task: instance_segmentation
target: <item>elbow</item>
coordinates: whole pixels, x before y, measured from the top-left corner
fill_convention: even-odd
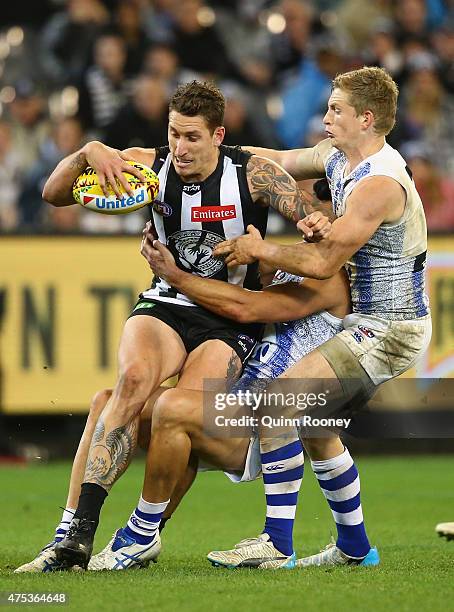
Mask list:
[[[42,195],[42,199],[52,205],[57,206],[58,204],[57,194],[56,194],[51,185],[49,185],[49,179],[45,184],[43,188]]]
[[[46,202],[56,207],[68,206],[74,203],[74,201],[70,195],[64,194],[56,188],[52,186],[52,182],[48,180],[43,188],[42,195],[42,199]]]
[[[313,273],[312,278],[313,278],[317,280],[326,280],[332,277],[333,275],[326,269],[321,269]]]
[[[258,320],[254,315],[253,313],[242,310],[239,314],[237,319],[239,323],[248,324],[257,322]]]
[[[339,270],[341,266],[336,265],[331,262],[325,261],[315,266],[310,275],[308,274],[306,275],[315,279],[320,280],[326,280],[334,276]]]
[[[257,320],[253,315],[253,313],[248,309],[246,304],[238,303],[234,303],[226,307],[223,314],[228,318],[233,320],[239,323],[243,324],[256,322]]]
[[[325,280],[329,278],[335,274],[330,265],[323,262],[316,262],[309,265],[303,263],[300,265],[296,265],[291,267],[291,273],[299,276],[303,278],[306,277],[318,280]]]

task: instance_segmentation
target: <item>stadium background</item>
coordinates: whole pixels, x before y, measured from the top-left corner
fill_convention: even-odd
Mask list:
[[[3,453],[52,456],[71,446],[60,439],[60,448],[55,446],[54,423],[76,436],[90,398],[97,389],[111,386],[115,379],[117,346],[122,324],[138,292],[149,283],[150,275],[138,252],[138,238],[146,212],[114,218],[93,214],[78,207],[56,209],[41,201],[42,184],[60,159],[91,139],[100,139],[118,148],[166,143],[166,102],[177,84],[195,78],[215,79],[227,97],[226,142],[288,148],[314,144],[324,137],[322,119],[332,78],[337,72],[366,64],[386,66],[400,86],[398,121],[388,140],[406,156],[423,199],[429,226],[428,285],[434,319],[434,336],[425,362],[411,374],[418,380],[406,394],[405,409],[421,412],[447,407],[443,392],[426,396],[432,385],[419,383],[419,378],[442,379],[454,374],[454,178],[454,7],[443,0],[415,0],[367,2],[361,0],[285,1],[256,0],[205,2],[198,0],[37,0],[32,3],[18,1],[3,8],[0,37],[0,256],[3,263],[0,290],[1,355],[0,360],[0,403],[6,432],[2,435]],[[292,240],[293,228],[272,210],[268,234],[278,240]],[[380,408],[392,408],[399,393],[387,393]],[[35,418],[47,425],[36,431]]]
[[[94,138],[116,147],[151,146],[166,142],[166,102],[177,84],[195,78],[215,79],[227,97],[226,143],[288,148],[311,145],[323,138],[322,119],[333,75],[365,64],[384,66],[400,85],[398,121],[388,140],[406,156],[424,203],[429,227],[428,285],[434,322],[433,339],[425,361],[411,375],[412,381],[384,393],[375,409],[378,416],[365,435],[348,442],[354,450],[415,453],[426,452],[427,465],[438,472],[432,453],[454,452],[453,404],[449,386],[454,370],[454,2],[448,0],[323,0],[308,2],[297,0],[17,0],[3,5],[0,16],[0,419],[0,454],[5,460],[28,461],[31,479],[55,478],[63,488],[65,476],[45,461],[73,455],[92,393],[114,383],[116,349],[122,324],[137,293],[149,282],[149,271],[139,255],[139,236],[144,220],[141,211],[121,218],[96,215],[76,207],[56,210],[40,200],[44,181],[60,159]],[[272,211],[268,235],[279,241],[294,239],[293,229]],[[4,487],[12,483],[10,500],[15,498],[16,476],[0,465]],[[411,459],[395,468],[400,479],[405,477]],[[390,427],[385,433],[376,425],[385,421]],[[6,510],[15,515],[13,501]]]

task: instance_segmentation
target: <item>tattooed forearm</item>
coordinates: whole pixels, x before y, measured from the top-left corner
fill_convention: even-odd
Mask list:
[[[126,469],[130,462],[137,443],[138,423],[138,418],[134,419],[126,425],[119,427],[105,434],[105,426],[102,415],[96,426],[93,436],[85,472],[84,482],[91,482],[99,485],[108,490]]]
[[[249,161],[247,167],[247,174],[249,187],[251,195],[254,201],[258,201],[265,206],[270,206],[275,209],[281,214],[288,219],[295,222],[305,216],[303,197],[294,179],[276,163],[261,157],[252,156]]]
[[[85,169],[87,167],[87,163],[85,157],[82,153],[78,153],[71,161],[68,167],[72,170],[76,169],[81,171]]]

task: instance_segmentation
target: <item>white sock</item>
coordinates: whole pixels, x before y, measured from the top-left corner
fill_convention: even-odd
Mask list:
[[[133,536],[138,541],[142,543],[147,543],[153,540],[158,530],[162,515],[171,499],[164,502],[154,503],[145,501],[141,495],[138,505],[134,512],[132,513],[125,529],[127,533],[131,531]]]
[[[339,455],[326,461],[311,461],[312,467],[324,495],[331,509],[338,533],[337,545],[344,553],[353,558],[364,558],[370,550],[370,546],[365,529],[360,496],[360,481],[357,469],[347,449]]]
[[[54,539],[58,541],[62,540],[65,536],[69,528],[71,522],[75,513],[75,509],[69,508],[65,508],[63,512],[61,520],[55,531]]]

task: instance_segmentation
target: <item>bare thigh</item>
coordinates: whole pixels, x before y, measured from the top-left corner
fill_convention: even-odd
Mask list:
[[[205,379],[212,379],[217,381],[223,392],[228,381],[233,382],[239,376],[242,367],[240,359],[234,350],[221,340],[208,340],[202,344],[189,354],[182,367],[176,387],[180,390],[191,390],[202,391]],[[140,424],[139,443],[142,448],[148,448],[151,430],[151,423],[154,404],[163,392],[170,391],[164,387],[159,387],[150,397],[140,415]],[[193,430],[197,427],[197,423],[202,424],[203,416],[203,394],[200,393],[199,401],[190,398],[188,393],[187,411],[185,407],[184,393],[179,395],[182,408],[182,417],[194,419]],[[230,444],[230,440],[219,440],[219,452],[224,452],[224,446],[227,453],[230,446],[234,449],[238,446],[237,442]],[[215,451],[218,446],[215,444],[210,452]],[[201,405],[191,409],[193,403]],[[208,442],[208,436],[204,436]]]
[[[184,365],[176,388],[184,393],[183,405],[187,403],[187,408],[183,408],[190,423],[191,429],[192,452],[209,464],[224,470],[240,470],[244,465],[249,442],[249,438],[213,438],[204,431],[203,420],[204,398],[207,402],[207,395],[200,392],[204,387],[204,380],[210,379],[209,387],[211,391],[218,389],[223,392],[239,377],[242,367],[241,360],[233,349],[221,340],[208,340],[191,352]]]
[[[241,361],[236,353],[231,347],[221,340],[211,339],[201,344],[189,354],[185,362],[181,371],[177,386],[179,388],[195,390],[200,390],[204,388],[204,380],[209,379],[216,382],[216,387],[219,386],[224,391],[230,382],[230,384],[236,380],[241,372],[242,366]]]
[[[119,377],[130,377],[143,380],[150,389],[150,393],[156,389],[162,382],[178,373],[182,368],[187,356],[187,352],[181,339],[175,330],[160,320],[150,316],[142,315],[137,315],[128,319],[125,324],[120,344],[118,359],[119,367]]]
[[[167,404],[172,413],[172,417],[187,433],[191,440],[191,449],[194,454],[207,463],[224,470],[240,471],[244,465],[249,444],[249,436],[238,438],[229,437],[221,438],[215,438],[206,432],[204,426],[204,409],[207,402],[212,402],[214,394],[195,390],[176,388],[167,390],[160,400],[160,406],[165,410]]]

